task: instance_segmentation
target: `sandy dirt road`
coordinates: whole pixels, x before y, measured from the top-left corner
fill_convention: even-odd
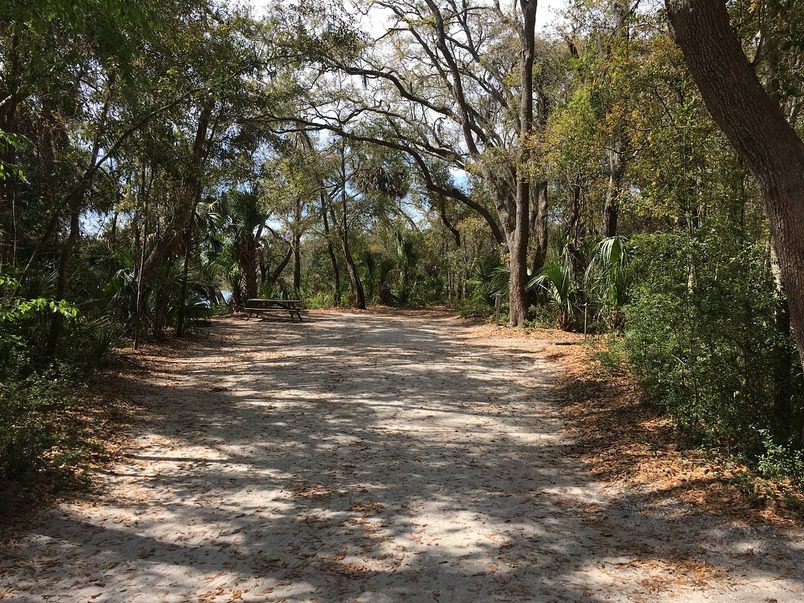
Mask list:
[[[467,601],[804,601],[804,542],[799,532],[736,524],[720,518],[691,513],[671,498],[649,506],[635,493],[590,479],[588,470],[572,459],[553,397],[558,365],[550,359],[550,342],[524,337],[491,338],[453,318],[313,313],[304,323],[226,319],[216,321],[209,338],[183,351],[144,359],[151,371],[127,376],[119,386],[146,405],[149,414],[136,426],[128,453],[103,476],[101,491],[85,500],[64,503],[43,515],[31,531],[0,552],[0,597],[16,601]]]

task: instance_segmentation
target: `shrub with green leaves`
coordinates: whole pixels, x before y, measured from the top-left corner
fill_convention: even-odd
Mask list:
[[[42,466],[43,453],[55,444],[55,436],[45,419],[48,414],[56,412],[67,404],[76,388],[77,379],[73,368],[47,358],[43,346],[49,322],[55,314],[73,327],[78,316],[78,309],[64,300],[55,301],[43,298],[26,299],[14,296],[19,284],[14,279],[0,274],[0,479],[14,479]],[[79,352],[75,352],[76,359],[83,355]]]
[[[691,237],[685,234],[647,235],[633,238],[635,283],[630,293],[632,301],[626,308],[625,344],[631,366],[651,400],[666,410],[680,426],[706,444],[723,445],[754,463],[768,448],[763,434],[772,432],[778,440],[786,435],[776,428],[774,400],[780,347],[793,345],[788,336],[783,342],[774,329],[775,289],[769,266],[767,247],[712,229],[700,229],[699,236]],[[792,411],[786,418],[785,431],[800,434],[804,412],[801,374],[793,364],[784,368],[793,387],[790,391]]]

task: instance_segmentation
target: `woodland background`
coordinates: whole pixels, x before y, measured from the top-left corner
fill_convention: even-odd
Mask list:
[[[499,294],[514,326],[548,326],[610,335],[608,361],[628,366],[649,402],[663,408],[698,445],[725,450],[769,477],[787,477],[804,487],[804,382],[763,203],[749,171],[710,117],[669,30],[663,7],[643,1],[572,0],[555,34],[529,34],[528,11],[472,0],[277,4],[257,19],[246,7],[206,0],[111,1],[9,0],[0,7],[0,480],[20,480],[35,472],[67,467],[86,451],[69,444],[51,419],[83,404],[86,378],[115,346],[181,335],[216,314],[230,313],[251,297],[301,297],[308,308],[376,304],[403,306],[448,305],[466,316],[491,316]],[[730,22],[763,85],[801,137],[804,75],[804,5],[791,1],[729,1]]]

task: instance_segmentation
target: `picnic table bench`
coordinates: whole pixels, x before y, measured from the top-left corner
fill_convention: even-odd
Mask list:
[[[243,309],[247,315],[259,315],[264,313],[277,312],[288,312],[292,321],[297,318],[301,323],[301,311],[303,308],[302,301],[297,299],[267,299],[256,298],[252,299],[248,299]]]

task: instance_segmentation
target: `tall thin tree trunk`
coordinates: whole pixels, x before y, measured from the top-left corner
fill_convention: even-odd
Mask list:
[[[301,242],[302,199],[297,197],[295,203],[294,214],[293,237],[293,258],[294,262],[293,273],[293,278],[294,294],[299,299],[301,295],[301,252],[300,248]]]
[[[175,333],[177,337],[182,337],[185,330],[185,319],[187,298],[188,280],[189,266],[192,247],[192,241],[193,219],[188,222],[185,235],[184,248],[183,270],[177,314],[176,328]]]
[[[292,256],[292,247],[289,246],[285,256],[280,262],[275,270],[269,274],[268,278],[268,282],[272,284],[276,282],[281,275],[285,268],[289,262]]]
[[[144,269],[146,276],[152,271],[165,264],[171,254],[184,238],[188,221],[192,222],[202,191],[201,173],[208,149],[207,141],[212,113],[212,104],[207,104],[202,107],[197,124],[188,173],[185,175],[183,184],[179,192],[180,197],[178,207],[167,226],[163,234],[159,236],[145,263]]]
[[[141,168],[141,179],[140,192],[143,202],[143,220],[142,233],[140,237],[140,255],[139,266],[137,272],[137,284],[135,310],[135,321],[133,347],[136,351],[139,347],[141,335],[141,327],[144,297],[143,294],[143,272],[145,261],[148,236],[148,200],[149,188],[146,184],[146,169],[144,161]],[[152,170],[151,180],[153,183],[153,172]]]
[[[355,263],[351,251],[347,226],[344,225],[342,232],[342,248],[344,255],[347,271],[352,287],[354,298],[354,306],[361,309],[366,309],[366,301],[365,292]],[[346,203],[344,199],[344,209]]]
[[[365,292],[355,263],[352,255],[349,238],[348,211],[347,175],[346,168],[345,142],[343,142],[340,149],[341,159],[341,191],[342,213],[341,223],[340,227],[342,248],[354,297],[354,306],[361,309],[366,309],[366,301]]]
[[[622,124],[618,122],[615,126],[614,138],[611,142],[611,148],[606,152],[609,174],[602,223],[601,233],[606,238],[616,236],[618,229],[618,222],[623,180],[626,164],[626,155],[629,145],[629,138]],[[630,31],[628,21],[631,2],[621,1],[614,1],[612,5],[615,19],[614,30],[612,41],[616,43],[627,43],[630,38]],[[612,52],[611,46],[608,51],[609,57]]]
[[[601,233],[605,238],[616,236],[618,229],[618,223],[621,191],[625,167],[624,153],[625,149],[625,143],[624,138],[620,138],[615,143],[616,148],[607,151],[609,174],[604,207]]]
[[[139,267],[137,273],[137,288],[136,293],[135,316],[134,337],[133,346],[134,350],[139,349],[141,334],[141,320],[143,309],[143,268],[145,260],[145,253],[147,237],[147,217],[143,225],[141,240],[141,245]]]
[[[531,267],[531,271],[533,275],[537,274],[544,266],[547,251],[548,241],[547,221],[548,201],[548,185],[547,181],[540,181],[534,185],[535,191],[534,190],[535,207],[531,207],[533,216],[532,225],[534,243]]]
[[[335,306],[340,306],[341,302],[341,293],[340,270],[332,242],[330,232],[328,216],[328,206],[325,194],[322,189],[320,193],[321,211],[325,236],[327,243],[327,251],[331,262],[334,281],[334,288],[333,297]]]

